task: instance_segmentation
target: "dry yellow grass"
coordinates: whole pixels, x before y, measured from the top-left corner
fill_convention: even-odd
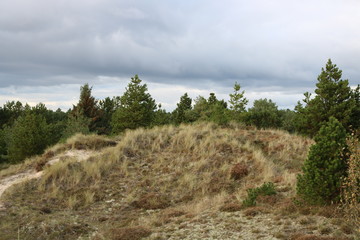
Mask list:
[[[169,207],[187,215],[196,215],[206,211],[218,211],[230,197],[234,202],[241,202],[247,195],[246,189],[258,187],[265,182],[274,182],[278,189],[286,189],[282,194],[292,196],[297,174],[307,153],[312,141],[304,137],[291,135],[285,132],[276,130],[257,130],[233,124],[228,127],[222,127],[209,123],[202,124],[158,127],[151,129],[139,129],[125,132],[116,142],[102,137],[77,135],[70,139],[64,144],[55,146],[47,151],[57,154],[70,149],[85,149],[98,151],[86,161],[79,161],[76,157],[64,159],[50,166],[45,166],[43,176],[38,180],[33,180],[17,191],[10,191],[5,197],[5,201],[21,201],[22,197],[36,206],[44,204],[59,211],[66,209],[88,212],[91,207],[91,213],[100,215],[106,213],[123,227],[142,226],[150,226],[165,222],[163,215],[138,216],[145,208],[153,211]],[[246,165],[246,174],[242,173],[241,177],[233,177],[235,167],[243,172]],[[100,221],[92,224],[99,224],[106,229],[108,226]],[[127,216],[126,219],[119,219],[115,216]],[[33,195],[42,196],[38,200]],[[98,219],[93,215],[91,219]]]

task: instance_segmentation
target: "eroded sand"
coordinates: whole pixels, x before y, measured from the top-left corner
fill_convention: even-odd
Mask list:
[[[16,184],[36,178],[40,178],[42,176],[43,172],[43,171],[36,172],[35,170],[29,170],[13,175],[9,176],[1,180],[0,181],[0,210],[6,209],[5,208],[5,207],[1,200],[2,195],[7,189]],[[93,152],[92,151],[80,150],[70,150],[54,157],[48,161],[47,165],[51,165],[63,159],[74,157],[79,161],[87,160],[86,159],[93,154]]]

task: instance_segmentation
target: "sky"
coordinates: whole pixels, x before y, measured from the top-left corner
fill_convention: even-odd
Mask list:
[[[152,97],[168,111],[173,110],[182,95],[186,92],[193,98],[200,96],[208,97],[210,92],[214,92],[218,98],[228,100],[235,82],[239,83],[251,105],[255,99],[270,98],[281,108],[293,108],[306,91],[313,92],[319,74],[329,58],[343,71],[343,79],[349,79],[350,85],[354,86],[360,83],[360,0],[300,0],[225,0],[219,1],[209,0],[52,0],[0,0],[0,107],[7,101],[17,100],[32,105],[42,102],[49,108],[66,110],[78,102],[81,86],[88,82],[92,87],[92,94],[98,99],[122,95],[131,78],[136,74],[146,83]]]

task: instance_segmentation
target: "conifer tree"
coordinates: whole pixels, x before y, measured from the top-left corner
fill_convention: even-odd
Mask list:
[[[248,99],[247,99],[244,97],[245,91],[240,92],[241,86],[236,82],[234,85],[234,93],[230,94],[229,93],[230,99],[229,101],[230,105],[230,109],[232,112],[232,116],[234,120],[240,120],[240,114],[244,112],[245,112],[247,103],[248,103]]]
[[[352,91],[352,97],[355,103],[355,106],[351,116],[350,128],[354,129],[352,130],[360,129],[360,84],[358,84],[356,88]]]
[[[85,134],[83,135],[90,134],[90,130],[89,128],[91,121],[91,119],[86,117],[85,116],[82,112],[77,112],[73,114],[70,114],[66,122],[66,126],[62,133],[61,139],[63,140],[63,141],[72,136],[78,133],[79,133]],[[77,109],[76,111],[81,111]]]
[[[192,108],[192,100],[188,95],[186,92],[182,97],[181,95],[180,101],[181,102],[177,103],[177,108],[173,111],[172,116],[173,114],[173,119],[175,124],[185,123],[190,122],[190,119],[186,117],[188,110],[189,112]]]
[[[315,144],[311,146],[308,157],[305,161],[303,168],[303,174],[298,176],[297,193],[305,200],[311,203],[329,203],[332,201],[338,201],[340,192],[341,180],[346,174],[347,165],[346,162],[346,140],[347,134],[345,129],[339,121],[335,117],[330,117],[329,121],[322,126],[315,138]]]
[[[118,133],[123,131],[126,129],[134,129],[140,127],[146,127],[150,126],[153,120],[156,107],[155,101],[148,92],[147,85],[145,84],[141,84],[142,80],[136,74],[131,80],[127,87],[125,92],[120,98],[120,106],[115,112],[112,117],[111,125],[112,125],[113,132]]]
[[[99,122],[101,116],[101,112],[97,104],[98,103],[96,99],[91,95],[92,87],[90,87],[86,82],[80,89],[80,96],[78,104],[74,107],[72,111],[72,115],[74,115],[77,117],[81,117],[75,115],[78,114],[82,114],[83,116],[84,117],[89,119],[89,129],[92,133],[98,130],[97,127],[98,127],[97,123]]]
[[[9,159],[14,162],[18,162],[25,159],[25,158],[36,154],[40,154],[46,148],[48,144],[48,139],[47,124],[44,117],[33,113],[27,112],[16,120],[11,128],[9,126],[6,130],[7,146],[8,151]]]
[[[171,123],[171,113],[168,112],[164,109],[162,109],[162,105],[160,104],[158,104],[157,109],[154,113],[153,121],[152,122],[151,126],[159,126],[169,124]]]
[[[111,127],[111,122],[112,116],[116,110],[120,105],[120,101],[119,97],[115,97],[111,98],[110,97],[106,97],[105,99],[99,101],[99,108],[101,112],[101,117],[99,123],[98,122],[99,128],[98,133],[101,134],[109,134],[112,132]]]
[[[317,88],[315,91],[316,94],[313,99],[310,99],[310,95],[308,92],[304,101],[306,105],[300,112],[301,117],[305,118],[304,122],[305,126],[301,126],[299,130],[313,137],[319,130],[322,124],[328,121],[331,116],[335,117],[345,128],[349,129],[351,122],[351,117],[353,116],[353,112],[355,108],[355,101],[352,95],[352,91],[347,80],[342,80],[342,71],[329,59],[324,70],[323,67],[321,73],[318,77]]]

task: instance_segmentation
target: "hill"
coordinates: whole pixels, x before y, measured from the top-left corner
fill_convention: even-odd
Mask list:
[[[334,207],[310,207],[293,199],[295,195],[296,176],[300,171],[312,140],[277,130],[257,130],[253,128],[234,125],[226,127],[202,123],[203,124],[157,127],[149,130],[141,129],[129,131],[113,139],[96,136],[77,135],[69,139],[66,143],[57,145],[49,149],[42,155],[28,160],[23,164],[0,171],[0,225],[1,239],[182,239],[353,239],[353,229],[346,225]]]

